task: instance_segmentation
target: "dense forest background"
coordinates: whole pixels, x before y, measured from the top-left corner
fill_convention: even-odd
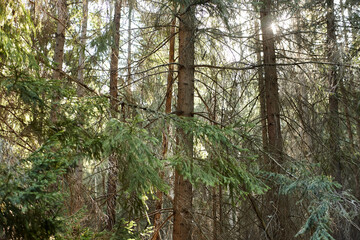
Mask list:
[[[44,0],[0,0],[0,239],[69,239],[236,240],[287,240],[291,239],[336,240],[360,240],[360,5],[358,0]]]

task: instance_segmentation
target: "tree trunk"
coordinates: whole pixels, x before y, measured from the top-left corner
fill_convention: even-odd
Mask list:
[[[306,76],[301,72],[295,72],[296,76],[299,81],[303,79],[300,88],[299,86],[298,99],[298,116],[300,120],[301,124],[300,136],[301,138],[301,143],[300,147],[304,157],[306,158],[310,157],[313,149],[313,143],[311,133],[311,113],[309,110],[309,103],[307,84]],[[295,47],[297,50],[297,61],[300,62],[302,55],[302,50],[301,31],[300,22],[301,16],[300,9],[297,9],[295,15],[296,16],[295,23],[296,32],[295,39],[296,44]]]
[[[354,153],[355,149],[354,139],[351,120],[351,112],[350,114],[351,107],[349,110],[350,103],[348,98],[347,89],[342,81],[340,83],[340,88],[343,98],[343,105],[345,113],[346,120],[346,124],[348,135],[349,140],[351,147],[351,152]],[[343,0],[340,0],[341,20],[343,27],[342,33],[344,37],[344,46],[342,50],[344,52],[349,52],[349,47],[348,32],[346,24],[345,15],[344,11],[345,11],[344,3]],[[353,83],[352,79],[354,74],[351,68],[345,70],[344,66],[340,66],[340,79],[344,79],[345,72],[347,72],[349,76],[349,86],[354,86]]]
[[[77,96],[79,97],[83,97],[85,93],[85,89],[81,86],[84,82],[84,74],[85,56],[86,40],[88,17],[88,0],[83,0],[83,15],[81,29],[81,38],[80,40],[81,46],[79,54],[79,59],[78,66],[79,66],[77,79],[80,84],[77,85]]]
[[[339,81],[338,73],[336,67],[337,66],[331,66],[329,70],[328,76],[330,88],[329,97],[329,147],[331,155],[331,171],[337,182],[342,183],[341,174],[341,170],[342,168],[340,158],[340,145],[339,141],[340,135],[339,103],[338,89]],[[327,0],[327,16],[326,14],[327,22],[327,57],[329,62],[334,63],[338,63],[338,53],[336,45],[337,43],[335,25],[334,4],[334,0]]]
[[[264,152],[263,157],[264,163],[269,164],[269,160],[266,152],[267,152],[268,137],[267,134],[267,126],[266,119],[267,121],[266,108],[265,88],[264,71],[263,67],[259,67],[258,70],[258,85],[259,93],[260,109],[260,113],[262,132],[262,138],[263,150]],[[260,32],[260,28],[258,22],[259,21],[255,21],[255,26],[257,34],[256,35],[256,50],[257,62],[260,66],[261,62],[262,64],[261,51]]]
[[[56,43],[54,51],[54,58],[53,60],[56,65],[52,75],[52,79],[55,80],[60,80],[61,78],[61,74],[63,62],[64,55],[65,35],[65,31],[67,23],[68,16],[67,13],[67,7],[66,0],[58,0],[56,6],[57,6],[58,18],[56,36]],[[57,112],[58,110],[58,102],[60,101],[60,97],[58,93],[55,93],[53,98],[53,102],[51,110],[51,117],[50,115],[51,121],[55,124],[58,120]]]
[[[275,40],[273,31],[271,27],[272,21],[271,9],[272,5],[272,0],[264,0],[262,6],[260,13],[261,27],[263,39],[264,66],[265,80],[265,96],[267,119],[268,151],[271,156],[269,170],[277,173],[281,173],[281,169],[278,164],[282,164],[284,161],[282,154],[282,140],[280,122],[280,106],[278,80],[277,74],[275,50]],[[288,199],[284,196],[279,196],[278,190],[280,190],[274,183],[268,195],[269,199],[267,209],[271,211],[269,215],[273,215],[278,220],[267,223],[274,226],[271,227],[272,239],[285,240],[292,239],[294,235],[291,229],[291,223],[289,211]]]
[[[185,117],[193,117],[194,107],[194,62],[195,22],[195,10],[194,6],[190,4],[181,3],[179,20],[180,24],[179,31],[179,58],[178,81],[178,95],[177,110],[178,116]],[[183,177],[179,171],[181,169],[176,169],[175,173],[174,194],[174,215],[173,236],[173,240],[191,240],[192,236],[192,186],[190,182]],[[193,134],[186,134],[183,129],[179,128],[177,130],[177,142],[179,149],[184,150],[184,161],[192,161],[193,153]]]
[[[220,215],[221,197],[220,190],[221,186],[219,184],[218,188],[217,186],[212,187],[212,210],[213,226],[213,230],[212,234],[213,240],[217,240],[219,239],[219,235],[220,229],[219,223],[221,223],[219,216]],[[216,96],[217,90],[217,86],[215,83],[215,89],[213,99],[214,99],[212,112],[209,112],[209,116],[212,120],[212,125],[215,125],[217,118],[216,112],[217,108],[217,94]],[[217,75],[213,74],[212,78],[217,80]],[[213,159],[213,155],[211,152],[210,159]],[[215,65],[215,61],[212,61],[212,65]],[[216,190],[219,189],[219,191]]]
[[[175,62],[175,36],[173,36],[175,33],[176,18],[174,17],[171,23],[170,30],[170,36],[171,36],[169,44],[169,70],[167,80],[166,100],[165,107],[165,113],[170,115],[172,108],[172,97],[174,78],[174,67],[173,63]],[[156,202],[156,210],[157,212],[154,218],[154,225],[155,231],[154,235],[153,240],[160,240],[160,234],[159,234],[161,223],[161,212],[163,201],[163,193],[158,190],[156,195],[158,199]],[[166,159],[168,150],[168,135],[170,131],[169,127],[167,124],[166,129],[163,133],[163,159]],[[164,173],[162,171],[160,174],[163,179]]]
[[[339,76],[336,65],[332,65],[329,69],[328,75],[330,91],[329,92],[329,138],[330,164],[330,172],[334,177],[336,181],[342,184],[342,178],[341,174],[342,168],[341,157],[340,142],[339,140],[341,136],[340,126],[339,109],[339,98],[338,94],[339,82]],[[335,21],[334,4],[334,0],[327,0],[326,2],[327,12],[326,16],[327,24],[327,57],[329,62],[334,63],[339,63],[339,55],[337,47],[336,28]],[[334,238],[337,240],[345,239],[344,230],[343,232],[344,222],[337,222],[337,228],[334,233]]]
[[[80,84],[77,85],[77,96],[79,99],[83,97],[85,93],[85,89],[80,85],[84,83],[84,69],[85,55],[86,35],[87,31],[88,11],[88,0],[83,0],[83,15],[81,23],[81,36],[80,43],[81,41],[81,46],[79,54],[78,71],[78,75],[77,79]],[[83,206],[84,200],[82,195],[83,189],[82,179],[83,175],[83,163],[81,159],[79,159],[75,167],[72,178],[72,181],[70,185],[72,195],[70,197],[70,214],[74,214]],[[78,116],[78,121],[80,125],[83,125],[84,116],[80,113]]]
[[[263,154],[262,153],[263,159],[263,163],[265,167],[270,164],[268,155],[268,146],[267,148],[268,143],[267,120],[266,107],[265,84],[264,73],[264,69],[261,65],[258,69],[258,86],[260,106],[260,113],[262,138]],[[259,221],[259,225],[262,231],[264,231],[268,237],[268,235],[264,219],[264,210],[259,210],[258,206],[256,202],[253,198],[249,197],[250,202],[253,209]],[[262,47],[260,39],[260,28],[259,24],[257,20],[255,20],[255,29],[256,33],[255,38],[255,45],[257,62],[260,66],[263,61],[261,55],[261,47]],[[255,236],[259,236],[257,232]]]
[[[111,53],[110,74],[110,109],[111,117],[116,117],[118,109],[118,104],[117,100],[118,96],[118,88],[117,84],[118,74],[119,43],[120,39],[120,29],[121,7],[121,0],[115,0],[115,8],[113,24],[113,37]],[[117,187],[118,170],[117,157],[114,152],[109,158],[109,169],[107,187],[107,217],[108,215],[107,229],[110,230],[112,229],[115,223],[116,211]]]
[[[125,98],[128,103],[133,103],[131,88],[132,72],[131,60],[132,56],[132,20],[133,4],[133,0],[128,0],[128,36],[127,57],[127,77],[125,83],[125,89],[126,93],[125,94]],[[124,107],[122,112],[123,116],[123,119],[126,119],[127,116],[134,116],[134,111],[128,108],[127,107],[127,111]]]

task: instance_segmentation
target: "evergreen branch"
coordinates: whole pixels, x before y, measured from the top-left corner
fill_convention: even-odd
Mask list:
[[[196,65],[192,66],[195,68],[207,68],[223,70],[228,70],[241,71],[253,69],[262,67],[271,66],[298,66],[308,64],[328,65],[331,66],[339,66],[346,67],[358,70],[360,70],[360,68],[350,64],[345,64],[329,62],[328,62],[306,61],[308,62],[287,63],[266,64],[257,64],[251,65],[244,67],[236,67],[224,66],[208,65],[204,64]]]

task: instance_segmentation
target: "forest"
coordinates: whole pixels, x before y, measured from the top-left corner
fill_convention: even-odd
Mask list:
[[[135,240],[360,240],[360,0],[0,0],[0,239],[29,240],[37,239],[82,240],[92,239]]]

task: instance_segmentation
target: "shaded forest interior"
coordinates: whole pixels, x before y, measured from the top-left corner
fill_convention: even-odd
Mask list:
[[[31,239],[210,240],[360,240],[360,2],[356,0],[73,0],[0,0],[0,239]]]

